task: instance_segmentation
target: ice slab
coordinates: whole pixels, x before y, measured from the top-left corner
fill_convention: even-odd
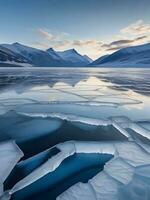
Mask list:
[[[94,177],[94,178],[89,181],[93,188],[96,194],[96,198],[98,199],[107,200],[116,200],[117,198],[117,193],[120,186],[120,183],[104,172],[101,172]]]
[[[34,119],[32,118],[27,119],[29,120],[25,120],[18,123],[14,123],[9,126],[2,128],[1,129],[3,133],[18,141],[25,141],[30,139],[37,138],[43,135],[49,134],[54,131],[58,129],[61,125],[62,124],[61,120],[57,119],[58,120],[52,119],[44,119],[46,120],[39,118]]]
[[[143,122],[138,122],[139,125],[146,129],[150,131],[150,121],[147,121]]]
[[[112,177],[120,182],[124,184],[127,184],[131,180],[134,173],[135,168],[126,162],[125,161],[125,160],[119,157],[113,159],[107,163],[106,164],[104,168],[104,171]]]
[[[68,121],[73,122],[80,122],[85,124],[98,126],[101,125],[106,126],[110,124],[111,124],[111,120],[99,119],[80,116],[72,114],[59,113],[58,111],[58,113],[54,112],[44,113],[36,112],[38,113],[30,112],[31,113],[24,112],[20,112],[18,113],[26,116],[35,117],[41,117],[45,118],[49,117],[53,118],[57,118]]]
[[[134,142],[124,142],[123,145],[120,143],[119,142],[116,146],[116,149],[120,157],[122,158],[131,165],[135,167],[142,165],[145,165],[150,163],[150,158],[149,153],[145,150],[139,145]]]
[[[133,124],[130,124],[130,128],[141,135],[149,139],[150,141],[150,130],[148,130],[143,127],[142,127],[135,123],[131,123]]]
[[[118,199],[121,200],[127,200],[125,199],[132,200],[134,199],[139,200],[149,200],[150,194],[150,180],[149,173],[148,173],[150,170],[150,165],[145,165],[147,166],[142,166],[138,168],[135,169],[135,172],[133,178],[128,184],[123,187],[120,188],[118,192]]]
[[[3,184],[4,182],[16,164],[20,159],[23,155],[23,153],[19,148],[14,141],[9,141],[5,142],[1,142],[0,145],[0,164],[1,162],[0,169],[0,191],[2,192],[3,188],[2,190]]]
[[[66,200],[66,194],[68,198],[68,199],[73,200],[97,200],[97,199],[94,192],[93,193],[93,189],[90,184],[79,183],[77,184],[73,185],[75,186],[70,187],[70,189],[65,192],[67,193],[62,193],[61,195],[57,197],[57,200]],[[82,191],[81,189],[82,187]]]

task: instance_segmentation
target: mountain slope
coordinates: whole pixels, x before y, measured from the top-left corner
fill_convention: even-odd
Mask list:
[[[38,49],[23,45],[19,43],[15,43],[11,44],[4,44],[0,45],[0,62],[3,67],[7,60],[7,64],[19,65],[23,65],[24,62],[30,66],[43,67],[75,67],[88,66],[91,61],[90,57],[80,55],[76,50],[72,49],[61,52],[57,52],[51,48],[47,49],[46,51]]]
[[[46,50],[50,56],[57,60],[60,60],[64,61],[57,53],[53,48],[50,48]]]
[[[142,45],[136,46],[135,46],[124,48],[115,52],[110,55],[107,56],[102,59],[100,58],[98,63],[97,61],[95,65],[101,66],[116,67],[120,66],[129,67],[136,67],[145,66],[150,67],[150,43]],[[94,63],[95,62],[91,63],[94,64]]]
[[[93,66],[97,65],[103,60],[110,55],[105,55],[103,56],[102,56],[91,63],[91,66]]]
[[[69,66],[86,66],[90,63],[89,60],[90,59],[88,59],[84,56],[80,55],[75,49],[68,49],[70,50],[62,51],[63,52],[59,51],[56,53],[64,60],[68,63],[71,65]]]
[[[89,57],[86,55],[82,56],[88,61],[91,63],[94,61]]]
[[[14,52],[19,55],[24,57],[28,62],[29,63],[33,65],[33,66],[46,67],[60,66],[64,65],[64,63],[62,59],[60,60],[56,59],[46,51],[45,51],[30,47],[17,43],[12,43],[14,44],[3,44],[2,46]]]
[[[7,65],[7,64],[11,66],[12,65],[17,65],[21,66],[28,65],[28,61],[22,56],[16,53],[15,53],[9,49],[7,49],[7,48],[0,45],[0,65],[4,64]]]

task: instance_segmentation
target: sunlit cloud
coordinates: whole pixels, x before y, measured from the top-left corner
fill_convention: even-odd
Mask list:
[[[64,32],[54,32],[47,29],[43,29],[41,28],[37,30],[37,31],[42,38],[48,40],[49,41],[53,41],[58,42],[56,41],[64,40],[67,36],[68,38],[69,34]]]
[[[121,30],[121,33],[125,34],[136,35],[141,35],[150,33],[150,24],[148,23],[146,23],[142,20],[138,20],[138,21],[134,23],[129,25],[129,26],[126,27]]]
[[[51,33],[43,29],[38,29],[39,34],[45,38],[46,39],[51,41],[52,39],[52,41],[58,39],[56,35],[54,35]]]
[[[80,47],[91,47],[91,46],[95,47],[99,47],[101,44],[102,46],[102,42],[101,42],[97,40],[74,40],[73,43],[73,45]]]

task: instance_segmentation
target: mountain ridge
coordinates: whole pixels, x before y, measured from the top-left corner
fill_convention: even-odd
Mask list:
[[[99,58],[91,64],[92,66],[105,67],[126,67],[136,67],[143,66],[150,67],[150,43],[147,43],[145,44],[134,46],[123,48],[109,55],[104,56]]]
[[[19,65],[22,63],[24,63],[23,60],[24,60],[26,64],[33,66],[42,67],[74,67],[85,66],[89,64],[90,62],[85,57],[80,54],[74,49],[69,50],[62,52],[63,53],[69,52],[70,54],[67,58],[63,58],[64,56],[60,55],[62,56],[58,55],[61,54],[59,51],[59,53],[52,48],[46,49],[48,50],[43,50],[31,47],[15,42],[16,43],[8,44],[1,44],[0,47],[1,52],[0,53],[0,63],[1,65],[4,63],[14,64],[14,63]],[[12,55],[13,53],[13,56],[10,55],[10,51]],[[5,55],[4,57],[4,54],[8,54],[7,56]],[[21,58],[22,58],[22,62],[21,63]],[[70,58],[74,58],[73,60]],[[7,49],[7,53],[6,51]],[[20,58],[20,62],[19,60]]]

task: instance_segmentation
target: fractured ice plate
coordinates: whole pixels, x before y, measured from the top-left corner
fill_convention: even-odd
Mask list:
[[[3,190],[3,184],[6,179],[16,164],[20,159],[23,155],[23,153],[19,148],[14,141],[6,141],[8,142],[4,142],[0,143],[0,164],[1,162],[0,169],[0,195],[1,197],[1,193]]]

